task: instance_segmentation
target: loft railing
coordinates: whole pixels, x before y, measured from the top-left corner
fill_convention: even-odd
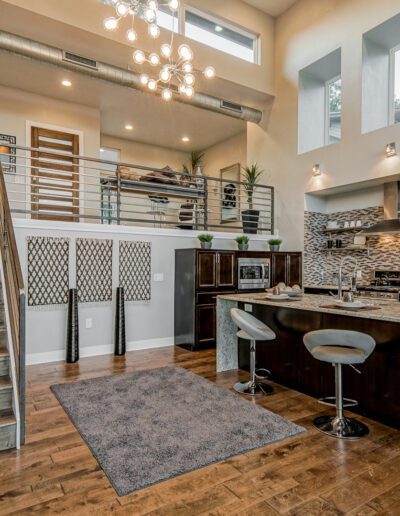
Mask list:
[[[11,208],[13,216],[40,219],[81,222],[93,222],[148,227],[190,229],[201,231],[221,231],[272,234],[274,230],[274,188],[259,184],[251,191],[241,177],[239,167],[224,178],[189,174],[172,170],[156,169],[136,164],[103,160],[72,154],[66,145],[49,141],[44,147],[25,147],[9,145],[6,152],[0,153],[0,157],[10,159],[5,174]]]
[[[8,310],[16,375],[16,382],[18,394],[19,414],[20,426],[20,430],[19,434],[20,444],[23,444],[25,439],[25,296],[23,278],[19,258],[8,199],[2,166],[0,162],[0,205],[1,209],[0,218],[0,251],[4,275],[3,296],[6,296]]]

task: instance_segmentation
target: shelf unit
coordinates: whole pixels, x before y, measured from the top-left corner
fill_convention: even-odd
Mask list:
[[[348,233],[352,232],[356,233],[357,232],[361,232],[369,228],[362,226],[360,227],[342,228],[334,228],[330,229],[326,228],[323,230],[323,233],[327,234],[334,233]]]
[[[365,235],[366,239],[366,246],[349,246],[337,248],[324,248],[323,251],[328,253],[335,252],[344,252],[348,253],[353,252],[367,252],[368,258],[370,255],[370,247],[368,241],[368,235]],[[333,234],[350,233],[356,234],[362,232],[368,228],[365,226],[358,226],[360,227],[338,228],[330,228],[332,229],[325,228],[322,232],[327,235]]]

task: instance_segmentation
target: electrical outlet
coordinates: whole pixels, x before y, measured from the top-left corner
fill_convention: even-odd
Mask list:
[[[163,282],[164,280],[164,274],[162,273],[157,273],[155,274],[154,275],[154,282]]]
[[[362,272],[361,270],[357,270],[357,279],[360,279],[358,280],[362,279]]]
[[[251,304],[245,304],[244,306],[244,310],[247,312],[252,312],[252,310],[253,308]]]
[[[85,325],[86,329],[92,329],[93,325],[93,319],[90,318],[85,320]]]

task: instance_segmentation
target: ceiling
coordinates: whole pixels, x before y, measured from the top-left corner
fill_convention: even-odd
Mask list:
[[[253,6],[260,10],[261,10],[272,16],[276,17],[282,14],[293,5],[298,1],[296,0],[243,0],[248,4]]]
[[[8,72],[0,75],[0,85],[98,109],[101,116],[101,133],[117,137],[173,149],[187,151],[205,149],[217,143],[246,130],[246,122],[177,102],[166,103],[157,96],[67,71],[60,68],[20,57],[0,50],[0,69]],[[72,88],[66,88],[61,85],[61,81],[66,78],[72,81]],[[182,142],[183,135],[191,138],[189,143]],[[128,124],[133,126],[133,131],[127,131],[124,126]]]

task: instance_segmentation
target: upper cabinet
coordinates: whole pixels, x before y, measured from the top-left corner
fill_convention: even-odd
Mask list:
[[[234,288],[236,283],[235,264],[235,253],[227,251],[199,251],[197,255],[197,288],[200,289],[225,288]]]
[[[275,286],[279,283],[282,282],[290,286],[297,284],[302,285],[302,253],[272,253],[271,258],[271,286]]]

